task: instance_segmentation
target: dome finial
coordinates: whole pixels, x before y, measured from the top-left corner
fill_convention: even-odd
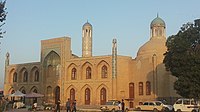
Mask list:
[[[157,11],[157,19],[159,17],[159,13]]]

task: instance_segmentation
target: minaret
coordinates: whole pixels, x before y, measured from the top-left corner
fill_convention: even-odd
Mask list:
[[[7,71],[7,66],[9,66],[9,59],[10,61],[9,57],[10,59],[10,55],[7,51],[6,55],[5,66],[5,73],[4,80],[4,84],[8,83],[7,80],[7,75],[6,77]]]
[[[150,32],[151,33],[150,36],[151,38],[149,39],[155,39],[156,38],[161,39],[165,39],[166,37],[166,26],[164,20],[161,19],[157,13],[157,17],[151,22],[150,29],[151,29]]]
[[[115,39],[113,39],[112,44],[112,98],[115,99],[116,99],[117,95],[117,40]]]
[[[88,21],[83,25],[82,30],[82,57],[91,57],[92,55],[92,26]]]
[[[6,66],[4,67],[9,66],[9,62],[10,58],[9,60],[10,56],[10,55],[7,51],[6,56],[5,65]]]

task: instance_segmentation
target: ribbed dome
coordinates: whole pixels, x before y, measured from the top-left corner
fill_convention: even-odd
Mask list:
[[[147,42],[142,46],[140,48],[138,51],[137,56],[147,55],[151,55],[155,53],[164,53],[166,50],[166,45],[165,47],[166,39],[152,39]]]
[[[92,25],[87,21],[83,26],[84,27],[88,27],[86,26],[92,27]]]
[[[155,26],[159,26],[157,25],[161,26],[164,26],[165,28],[165,24],[164,20],[163,20],[158,16],[152,21],[150,26],[152,27]]]

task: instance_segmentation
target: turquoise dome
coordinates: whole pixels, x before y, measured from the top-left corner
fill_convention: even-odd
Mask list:
[[[151,25],[151,27],[156,26],[164,26],[165,28],[165,24],[164,20],[162,20],[158,15],[151,23],[150,27]]]

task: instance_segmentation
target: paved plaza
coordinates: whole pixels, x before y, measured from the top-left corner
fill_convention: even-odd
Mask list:
[[[29,110],[25,108],[23,109],[11,109],[4,112],[32,112],[34,111],[29,111]],[[81,110],[77,110],[77,112],[100,112],[100,110],[98,109],[79,109]],[[35,111],[38,112],[55,112],[51,110],[44,110],[42,111]],[[60,112],[66,112],[66,110],[60,110]]]

